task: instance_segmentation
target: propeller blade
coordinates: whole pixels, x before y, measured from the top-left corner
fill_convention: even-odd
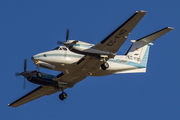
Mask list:
[[[21,73],[15,73],[15,76],[21,76]]]
[[[61,44],[67,47],[68,46],[72,43],[68,42],[65,42],[57,41],[57,44]]]
[[[57,44],[60,45],[64,43],[65,42],[57,41]]]
[[[27,59],[25,59],[24,62],[24,72],[26,72],[27,64]]]
[[[67,29],[66,36],[66,42],[68,42],[69,34],[69,29]]]
[[[26,89],[26,82],[24,77],[23,89]]]

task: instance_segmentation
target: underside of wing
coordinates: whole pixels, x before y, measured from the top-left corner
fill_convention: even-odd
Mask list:
[[[116,53],[123,44],[127,38],[127,37],[134,28],[143,17],[146,13],[145,11],[138,11],[133,15],[125,22],[115,30],[108,36],[102,41],[98,44],[93,47],[92,48],[100,50],[109,52]]]
[[[86,77],[94,74],[95,70],[99,69],[101,65],[104,62],[92,56],[85,56],[79,60],[75,65],[70,67],[65,70],[65,72],[58,75],[52,80],[62,82],[69,84],[67,85],[72,86],[78,82],[86,78]]]
[[[59,91],[60,90],[54,90],[54,88],[52,87],[40,86],[38,87],[32,91],[22,97],[10,104],[8,104],[8,106],[15,107],[17,107],[33,100],[41,97],[45,95],[49,95]]]

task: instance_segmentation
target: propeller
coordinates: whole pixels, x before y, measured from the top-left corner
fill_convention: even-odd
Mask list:
[[[15,73],[15,76],[20,76],[20,75],[24,76],[24,78],[23,89],[27,88],[26,87],[25,77],[25,73],[27,68],[27,59],[25,59],[24,62],[24,71],[20,73]]]
[[[66,42],[68,42],[69,34],[69,29],[67,29],[66,34]]]
[[[75,44],[79,41],[77,40],[72,41],[74,42],[70,42],[68,41],[69,37],[69,29],[67,29],[66,34],[66,41],[65,42],[59,41],[57,41],[58,46],[60,44],[66,45],[65,46],[67,47],[71,44]]]
[[[24,78],[23,89],[26,89],[26,81],[24,76]]]
[[[25,59],[24,62],[24,72],[26,72],[27,64],[27,59]]]
[[[27,59],[25,59],[24,62],[24,71],[20,73],[18,72],[15,73],[15,76],[18,76],[23,75],[24,72],[26,72],[27,64]]]
[[[60,44],[62,44],[66,46],[70,44],[68,40],[69,36],[69,29],[67,29],[66,34],[66,41],[65,42],[59,41],[57,41],[58,46]]]
[[[27,59],[25,59],[24,62],[24,72],[26,72],[27,66]],[[24,89],[26,89],[26,81],[24,76],[23,90]]]

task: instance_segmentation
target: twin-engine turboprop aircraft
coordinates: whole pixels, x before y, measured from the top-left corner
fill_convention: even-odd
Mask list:
[[[132,44],[131,46],[125,55],[116,55],[116,53],[123,44],[127,38],[127,37],[134,28],[143,17],[147,13],[144,11],[138,11],[134,14],[126,21],[103,40],[98,44],[95,45],[77,40],[68,40],[69,30],[67,32],[66,38],[66,42],[57,42],[65,46],[59,46],[53,50],[41,53],[33,56],[32,59],[38,67],[37,71],[26,71],[26,60],[24,63],[24,72],[18,74],[16,75],[21,75],[25,77],[30,82],[41,85],[39,87],[12,103],[8,106],[16,107],[43,96],[46,95],[50,95],[59,91],[63,92],[58,96],[62,100],[67,99],[67,95],[64,91],[67,88],[71,88],[77,83],[84,79],[88,76],[104,76],[112,74],[125,73],[135,73],[146,72],[146,68],[148,59],[149,51],[150,46],[153,45],[152,42],[161,36],[174,29],[172,27],[167,27],[149,35],[144,37],[137,40],[131,40]],[[58,71],[63,71],[59,75],[55,76],[39,72],[39,67],[45,68]]]

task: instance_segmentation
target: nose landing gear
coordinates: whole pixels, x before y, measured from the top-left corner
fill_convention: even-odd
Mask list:
[[[36,62],[37,68],[37,73],[36,74],[38,78],[41,78],[42,77],[42,73],[40,72],[39,71],[39,66],[38,62]]]
[[[42,73],[38,71],[37,74],[36,72],[37,77],[41,78],[42,77]]]

